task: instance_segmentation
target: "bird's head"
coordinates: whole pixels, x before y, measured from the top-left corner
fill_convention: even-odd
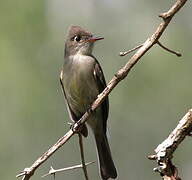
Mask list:
[[[93,36],[93,34],[85,30],[79,26],[71,26],[69,29],[66,42],[65,45],[65,56],[68,56],[77,54],[86,55],[90,55],[92,52],[93,46],[95,41],[100,40],[105,38]]]

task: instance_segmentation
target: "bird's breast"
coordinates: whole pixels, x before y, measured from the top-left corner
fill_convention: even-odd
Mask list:
[[[68,74],[63,77],[67,76],[64,85],[66,93],[66,97],[68,102],[73,110],[76,111],[85,112],[89,106],[96,98],[99,92],[98,89],[97,83],[94,78],[93,72],[95,63],[94,59],[91,57],[82,56],[78,56],[73,58],[73,61],[70,66],[67,67],[66,72]]]

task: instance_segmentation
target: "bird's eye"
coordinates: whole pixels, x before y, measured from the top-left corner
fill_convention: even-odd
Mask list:
[[[81,37],[78,35],[74,37],[74,40],[78,42],[81,40]]]

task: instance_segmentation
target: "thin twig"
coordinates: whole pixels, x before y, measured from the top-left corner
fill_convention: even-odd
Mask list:
[[[80,168],[83,168],[83,165],[81,164],[79,165],[77,165],[69,167],[58,169],[54,170],[56,169],[53,169],[52,165],[50,168],[50,169],[48,173],[42,176],[43,177],[45,177],[49,175],[55,175],[56,173],[65,171],[72,170]],[[87,166],[94,163],[95,162],[88,162],[90,163],[85,163],[85,166]]]
[[[178,173],[177,168],[173,165],[171,160],[173,156],[173,154],[178,147],[180,143],[184,140],[186,136],[190,135],[190,134],[192,131],[192,109],[190,109],[186,114],[179,122],[177,126],[164,141],[160,144],[158,146],[155,150],[156,155],[151,155],[147,157],[151,160],[157,160],[158,167],[154,168],[154,171],[156,171],[160,173],[163,177],[164,180],[168,180],[166,179],[173,180],[177,180],[181,179],[178,175]]]
[[[125,65],[124,67],[119,70],[108,84],[107,86],[94,102],[92,104],[89,110],[83,115],[79,121],[75,123],[73,127],[54,145],[46,152],[41,156],[32,164],[30,168],[26,168],[16,177],[23,176],[23,180],[29,180],[30,178],[34,173],[37,168],[42,164],[58,149],[62,146],[77,132],[90,116],[102,103],[105,99],[110,93],[117,85],[119,82],[125,78],[133,67],[140,59],[152,46],[156,44],[159,39],[160,38],[170,22],[172,18],[187,1],[188,0],[177,0],[173,6],[168,10],[168,18],[164,17],[163,22],[159,24],[159,25],[151,37],[150,37],[144,42],[142,47],[131,57]],[[61,74],[60,78],[64,78],[62,76],[62,71]]]
[[[82,136],[79,132],[78,134],[79,138],[79,143],[80,149],[81,159],[83,168],[82,168],[84,173],[85,179],[88,180],[89,180],[88,175],[87,168],[86,167],[84,154],[83,141]]]
[[[124,52],[120,52],[119,54],[120,56],[124,56],[142,47],[144,45],[142,44],[141,44],[137,46],[132,49],[129,50]]]
[[[168,48],[163,45],[162,46],[162,42],[161,44],[158,40],[157,43],[161,48],[162,48],[167,51],[176,55],[179,57],[183,56],[182,55],[181,53],[174,51]]]

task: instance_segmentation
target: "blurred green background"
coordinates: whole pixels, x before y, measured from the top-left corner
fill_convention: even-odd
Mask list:
[[[103,68],[107,82],[111,79],[115,72],[126,63],[129,57],[119,57],[118,53],[123,50],[127,50],[143,42],[150,36],[161,21],[158,14],[167,10],[174,2],[145,0],[136,1],[132,0],[86,0],[82,1],[64,0],[48,0],[44,1],[34,0],[20,0],[14,1],[9,0],[0,2],[0,134],[0,180],[7,180],[15,179],[18,172],[29,166],[60,137],[69,129],[68,125],[69,119],[59,82],[59,75],[63,62],[63,55],[64,41],[68,27],[72,25],[79,25],[98,35],[104,36],[105,40],[98,42],[94,50],[95,55]],[[165,138],[176,125],[181,117],[192,107],[192,50],[191,46],[192,38],[192,25],[191,21],[192,13],[192,4],[190,0],[171,22],[161,39],[163,44],[175,50],[179,50],[184,55],[180,58],[166,52],[157,46],[150,50],[132,70],[128,77],[118,85],[110,95],[110,111],[109,120],[110,142],[113,156],[117,167],[120,180],[160,180],[160,176],[151,170],[157,165],[145,157],[149,154],[153,153],[153,149]],[[32,179],[39,180],[43,174],[47,173],[51,165],[55,168],[59,168],[80,164],[80,157],[77,137],[75,136],[63,147],[38,169]],[[192,174],[191,139],[187,138],[178,149],[175,154],[174,162],[179,168],[179,174],[186,180],[191,180]],[[86,161],[96,161],[96,154],[92,134],[85,141]],[[66,179],[71,180],[84,178],[81,170],[56,174],[56,180]],[[95,164],[88,167],[90,179],[95,180],[99,179],[97,165]],[[53,179],[51,176],[44,179]]]

